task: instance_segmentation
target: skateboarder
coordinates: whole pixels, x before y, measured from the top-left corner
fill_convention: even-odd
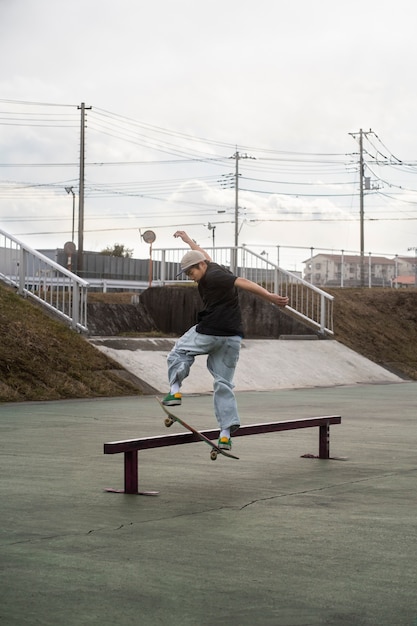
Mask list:
[[[165,406],[181,405],[182,399],[180,391],[183,380],[189,375],[190,369],[197,355],[208,355],[207,367],[213,378],[213,391],[214,411],[220,430],[218,446],[226,450],[231,450],[231,433],[240,426],[233,381],[235,369],[238,361],[243,331],[238,295],[238,289],[244,289],[280,307],[285,307],[288,303],[288,298],[268,291],[261,286],[247,279],[235,276],[226,268],[212,261],[208,253],[194,242],[185,231],[179,230],[174,233],[174,237],[182,239],[191,249],[181,259],[181,271],[198,284],[198,289],[204,305],[203,309],[198,315],[198,323],[187,331],[176,343],[167,358],[170,391],[162,401]]]

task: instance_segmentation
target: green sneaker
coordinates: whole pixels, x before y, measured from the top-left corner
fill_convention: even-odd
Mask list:
[[[182,397],[181,393],[178,392],[174,394],[168,394],[163,398],[162,403],[163,405],[168,406],[172,406],[181,405],[182,401]]]
[[[231,439],[226,437],[221,437],[223,438],[219,438],[218,443],[218,447],[221,449],[225,450],[230,451],[232,447],[232,443]]]

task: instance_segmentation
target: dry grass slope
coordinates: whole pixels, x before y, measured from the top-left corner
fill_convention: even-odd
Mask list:
[[[16,295],[13,290],[0,284],[0,402],[35,400],[54,400],[68,398],[106,397],[139,394],[138,388],[119,377],[120,366],[97,351],[81,337],[61,323],[51,318],[36,306]],[[335,339],[373,361],[405,377],[417,380],[417,290],[367,289],[337,289],[328,291],[335,296],[334,322],[335,328]],[[107,300],[114,303],[130,301],[130,294],[97,294],[92,300]]]
[[[80,336],[58,321],[51,318],[36,306],[16,295],[12,289],[0,285],[0,402],[76,398],[103,397],[139,394],[137,388],[117,375],[120,366],[96,350]]]
[[[400,290],[376,288],[370,289],[349,289],[326,290],[335,297],[334,314],[334,321],[335,339],[371,360],[406,378],[417,380],[417,289]]]

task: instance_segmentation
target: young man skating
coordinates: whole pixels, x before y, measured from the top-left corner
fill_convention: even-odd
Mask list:
[[[188,376],[196,355],[208,355],[207,367],[213,378],[213,393],[214,411],[220,429],[219,448],[231,450],[231,435],[240,425],[233,383],[235,369],[238,361],[243,331],[238,294],[238,289],[243,289],[280,307],[286,307],[289,298],[272,293],[250,280],[233,275],[228,269],[212,261],[208,253],[196,244],[185,231],[177,230],[173,236],[181,239],[191,248],[181,259],[181,271],[198,284],[198,290],[205,307],[198,313],[198,323],[187,331],[176,343],[167,358],[170,391],[163,400],[163,404],[170,406],[180,405],[182,401],[180,390],[183,380]]]

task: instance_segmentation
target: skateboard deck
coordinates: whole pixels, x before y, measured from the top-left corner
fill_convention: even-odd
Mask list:
[[[220,448],[203,434],[172,413],[167,406],[165,406],[159,398],[156,398],[167,416],[168,417],[164,420],[165,426],[170,427],[174,422],[178,422],[180,424],[185,428],[199,437],[203,441],[208,444],[211,448],[210,456],[211,460],[216,460],[219,453],[232,459],[238,459],[240,458],[227,451]]]

